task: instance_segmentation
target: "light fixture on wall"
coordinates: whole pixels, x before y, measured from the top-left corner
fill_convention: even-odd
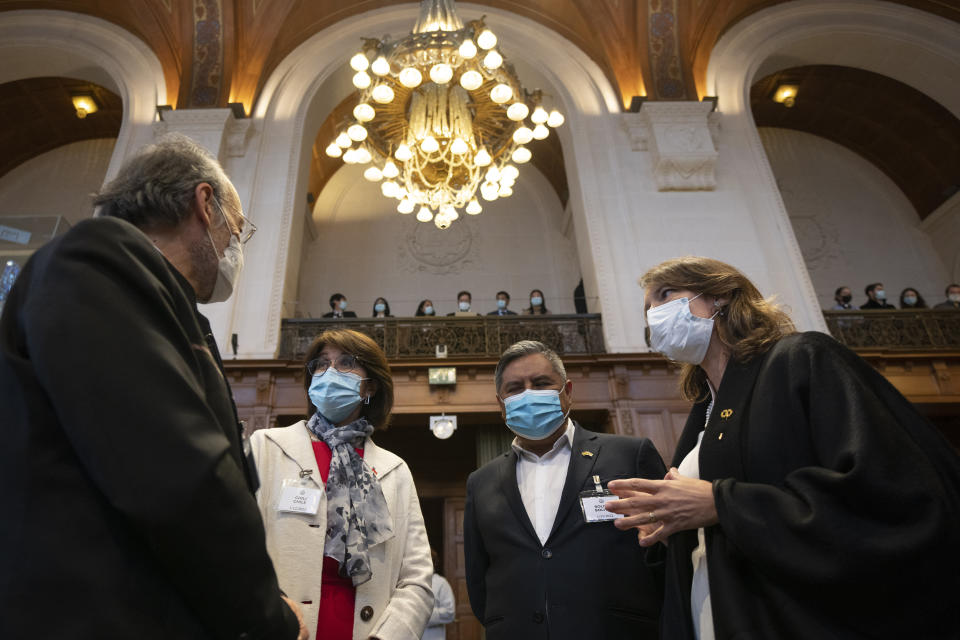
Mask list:
[[[786,107],[790,108],[794,106],[799,86],[791,84],[780,84],[774,92],[772,99],[776,102],[782,104]]]
[[[436,438],[444,440],[450,438],[456,430],[457,426],[457,416],[430,416],[430,429]]]
[[[330,157],[341,157],[345,163],[369,165],[362,174],[368,180],[380,183],[383,196],[398,200],[397,209],[402,215],[416,212],[416,219],[446,230],[459,216],[458,208],[473,216],[483,211],[476,192],[487,201],[510,196],[519,173],[517,166],[532,159],[527,143],[548,137],[550,128],[560,127],[565,117],[557,110],[546,111],[540,91],[526,92],[513,69],[497,49],[497,37],[485,25],[483,19],[472,21],[465,27],[455,12],[455,0],[421,0],[419,20],[410,34],[396,42],[365,38],[362,50],[350,59],[354,83],[361,95],[353,111],[354,120],[344,125],[325,151]]]
[[[72,103],[76,111],[76,116],[80,119],[84,119],[88,115],[96,112],[99,108],[97,103],[93,95],[89,93],[75,93],[71,95]]]

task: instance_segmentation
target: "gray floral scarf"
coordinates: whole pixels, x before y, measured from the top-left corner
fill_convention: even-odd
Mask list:
[[[326,488],[327,498],[327,525],[324,554],[339,561],[341,577],[351,577],[354,587],[367,582],[372,576],[367,549],[388,539],[393,534],[393,522],[378,480],[370,471],[354,448],[354,442],[358,445],[374,431],[373,427],[362,417],[351,423],[338,427],[330,423],[316,412],[307,423],[308,429],[329,446],[332,456]]]

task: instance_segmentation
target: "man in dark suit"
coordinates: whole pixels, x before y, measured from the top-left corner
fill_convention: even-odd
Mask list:
[[[934,308],[939,309],[945,309],[960,310],[960,284],[952,283],[946,287],[945,294],[947,299],[943,302],[937,304]]]
[[[860,309],[895,309],[895,306],[886,302],[886,293],[882,283],[872,283],[865,288],[865,293],[869,300],[864,304],[860,306]]]
[[[195,305],[229,298],[242,266],[242,246],[255,229],[243,216],[237,192],[214,158],[188,138],[174,134],[138,153],[95,200],[99,216],[84,221],[34,254],[12,288],[0,319],[0,438],[0,637],[187,639],[230,638],[306,638],[294,604],[282,597],[266,548],[264,529],[254,496],[255,474],[244,455],[240,425],[210,326]]]
[[[357,317],[355,312],[346,310],[347,304],[347,299],[342,293],[335,293],[330,297],[329,302],[331,309],[331,311],[323,315],[323,318],[355,318]]]
[[[510,298],[509,294],[505,291],[499,291],[496,295],[497,305],[497,309],[488,313],[487,315],[495,315],[499,316],[512,315],[516,315],[516,313],[508,309]]]
[[[572,385],[557,354],[539,342],[522,341],[504,351],[495,373],[497,396],[506,425],[516,434],[511,450],[469,475],[463,532],[464,536],[467,586],[472,610],[485,627],[487,640],[543,639],[556,640],[594,640],[657,639],[662,595],[662,572],[648,567],[634,532],[617,530],[602,507],[607,481],[634,473],[653,479],[662,479],[666,468],[649,439],[591,433],[569,419]],[[662,549],[652,549],[650,560],[654,559]]]

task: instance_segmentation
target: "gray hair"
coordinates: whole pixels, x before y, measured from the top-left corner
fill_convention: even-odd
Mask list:
[[[175,227],[186,218],[197,185],[205,182],[211,185],[216,199],[220,201],[229,180],[218,162],[207,150],[183,134],[173,133],[166,135],[142,149],[120,169],[118,175],[95,196],[93,202],[97,216],[107,216],[120,218],[142,229]]]
[[[502,354],[495,370],[495,384],[498,394],[501,387],[504,370],[511,362],[526,355],[537,354],[543,355],[550,363],[555,372],[566,382],[567,378],[564,365],[556,352],[541,342],[530,340],[524,340],[516,343],[507,348]]]

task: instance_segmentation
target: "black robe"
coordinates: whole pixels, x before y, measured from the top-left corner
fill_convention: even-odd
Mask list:
[[[784,337],[765,355],[744,364],[731,361],[724,374],[698,456],[701,479],[712,481],[720,524],[705,529],[712,612],[717,640],[872,638],[960,638],[960,563],[957,552],[960,530],[960,461],[948,442],[870,365],[826,335],[812,332]],[[668,571],[662,631],[664,640],[693,639],[690,598],[693,571],[690,556],[698,541],[695,529],[673,535],[668,542]],[[708,401],[695,404],[676,449],[674,467],[693,449],[704,422]]]

